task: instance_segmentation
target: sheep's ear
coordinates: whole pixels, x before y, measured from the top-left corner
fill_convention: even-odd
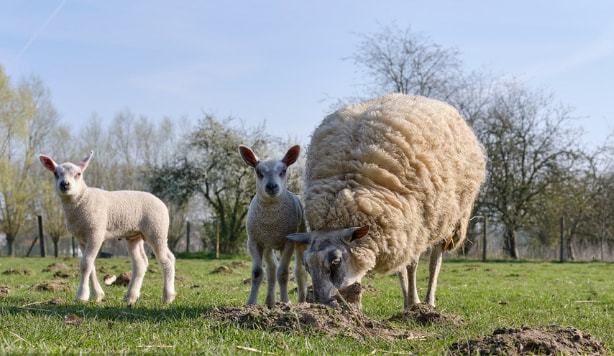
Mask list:
[[[55,161],[49,157],[45,155],[40,155],[39,158],[41,162],[45,168],[52,172],[55,172],[57,165]]]
[[[94,152],[95,151],[90,151],[89,155],[84,158],[79,164],[80,169],[81,167],[82,172],[85,171],[89,164],[93,156]]]
[[[311,235],[308,233],[292,233],[294,234],[287,235],[287,239],[291,241],[300,243],[305,244],[309,244],[311,241]]]
[[[365,226],[360,227],[356,227],[350,228],[351,232],[351,233],[343,237],[348,242],[353,242],[357,240],[361,239],[367,235],[369,231],[369,227],[365,225]]]
[[[300,146],[298,145],[293,145],[287,152],[282,161],[287,166],[289,166],[296,162],[299,156],[300,152]]]
[[[256,167],[258,163],[258,158],[252,150],[248,147],[244,145],[239,145],[239,152],[241,156],[246,164],[252,167]]]

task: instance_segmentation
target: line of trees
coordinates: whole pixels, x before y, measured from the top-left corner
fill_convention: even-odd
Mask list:
[[[602,258],[604,245],[614,238],[614,149],[611,136],[603,145],[589,149],[583,148],[578,128],[573,126],[574,114],[572,109],[557,102],[551,93],[531,88],[516,79],[497,78],[477,72],[465,72],[457,50],[433,43],[430,39],[396,27],[386,27],[377,33],[363,36],[352,58],[370,81],[368,88],[368,96],[391,91],[431,97],[447,101],[458,109],[472,126],[483,145],[488,158],[487,179],[475,208],[476,215],[484,215],[503,229],[503,250],[512,258],[519,258],[518,234],[525,236],[529,245],[553,245],[559,241],[561,219],[563,219],[563,235],[568,258],[574,260],[576,256],[575,245],[582,242],[600,243]]]
[[[169,244],[173,250],[184,249],[186,220],[193,221],[195,239],[207,248],[215,246],[215,235],[219,232],[221,252],[236,253],[243,249],[245,238],[244,220],[255,186],[253,173],[240,159],[236,150],[239,143],[249,144],[263,157],[278,155],[295,142],[266,134],[264,126],[248,128],[237,120],[217,118],[207,114],[195,122],[187,118],[154,120],[123,110],[107,123],[95,114],[77,129],[59,120],[48,89],[35,77],[13,83],[0,66],[0,241],[6,242],[6,254],[14,255],[14,244],[28,245],[36,235],[36,215],[43,215],[46,235],[53,241],[56,256],[60,241],[69,237],[63,223],[63,215],[52,185],[53,180],[39,166],[35,155],[45,152],[61,161],[76,160],[91,149],[97,151],[86,178],[89,185],[110,189],[134,189],[151,191],[167,202],[171,217]],[[427,96],[447,101],[457,108],[475,130],[488,156],[487,179],[475,207],[474,215],[484,215],[502,240],[501,248],[512,258],[521,258],[520,247],[558,247],[562,218],[566,253],[571,260],[578,256],[580,246],[591,244],[601,246],[601,256],[614,245],[614,151],[611,141],[588,149],[582,147],[581,136],[574,124],[574,111],[558,102],[552,94],[532,88],[519,81],[465,70],[457,50],[444,47],[404,29],[387,27],[376,33],[363,36],[351,59],[368,80],[365,97],[393,91]],[[300,194],[304,162],[300,161],[291,170],[290,188]],[[478,219],[469,236],[480,235]],[[474,245],[471,237],[464,250],[469,252]]]

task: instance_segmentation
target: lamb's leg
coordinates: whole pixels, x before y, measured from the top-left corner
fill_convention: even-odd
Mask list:
[[[144,240],[140,238],[136,239],[128,240],[128,249],[132,262],[132,276],[124,299],[128,304],[130,306],[134,305],[140,296],[140,292],[143,280],[147,267],[147,260],[144,260],[142,252],[144,249]]]
[[[264,261],[266,266],[267,278],[267,294],[265,300],[265,304],[270,307],[273,307],[275,304],[275,298],[276,276],[276,264],[275,257],[273,254],[273,250],[269,248],[265,248],[264,253]]]
[[[95,302],[100,302],[104,299],[105,295],[105,294],[98,280],[95,265],[90,276],[91,281],[94,291]]]
[[[438,276],[441,268],[443,252],[443,249],[441,245],[437,245],[432,248],[430,259],[429,270],[429,281],[427,295],[427,303],[432,306],[435,306],[435,295],[437,286]]]
[[[139,245],[140,247],[140,254],[145,266],[145,271],[147,271],[149,264],[149,262],[145,248],[144,237]]]
[[[277,279],[279,284],[280,290],[280,298],[281,302],[285,303],[289,303],[288,290],[289,267],[294,249],[294,243],[287,242],[281,252],[281,256],[280,261],[277,267]]]
[[[408,285],[410,294],[409,295],[409,306],[420,303],[420,299],[419,299],[416,279],[417,275],[418,260],[414,261],[407,266],[408,280]]]
[[[247,304],[250,305],[257,303],[258,292],[263,279],[262,258],[262,254],[263,250],[257,244],[250,240],[248,240],[248,249],[250,253],[252,260],[251,285],[251,289],[250,294],[248,298]]]
[[[153,239],[148,239],[155,254],[163,273],[164,283],[162,299],[164,303],[170,303],[175,299],[176,295],[174,284],[175,280],[175,257],[169,249],[167,245],[166,239],[152,238]]]
[[[77,301],[88,301],[90,296],[89,282],[91,274],[95,267],[94,263],[97,255],[104,240],[104,236],[92,235],[85,245],[81,244],[82,252],[82,256],[80,264],[80,282],[76,297]]]
[[[295,277],[297,282],[298,294],[298,302],[302,303],[306,302],[307,288],[307,272],[306,274],[303,258],[303,253],[305,249],[302,244],[296,243],[295,246],[296,259],[295,272]]]

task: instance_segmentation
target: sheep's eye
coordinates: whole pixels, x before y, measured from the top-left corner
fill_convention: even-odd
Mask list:
[[[54,172],[54,175],[56,179],[60,177],[59,176],[57,172]]]
[[[77,178],[81,176],[81,172],[78,172],[76,175]]]
[[[286,169],[285,169],[281,171],[279,175],[281,177],[283,177],[286,173]]]
[[[257,177],[261,179],[262,177],[263,179],[263,174],[259,171],[256,171]]]

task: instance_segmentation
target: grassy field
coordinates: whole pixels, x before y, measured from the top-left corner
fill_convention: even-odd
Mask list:
[[[77,259],[0,258],[0,273],[10,268],[24,268],[31,271],[30,275],[0,275],[0,285],[10,288],[8,295],[0,296],[0,353],[15,352],[75,353],[83,351],[87,352],[242,353],[247,347],[270,353],[365,354],[374,350],[410,353],[441,353],[453,342],[491,333],[495,327],[552,324],[576,327],[601,339],[610,350],[614,350],[614,264],[594,263],[578,263],[568,264],[523,262],[519,263],[499,262],[485,263],[461,261],[445,261],[440,279],[438,298],[440,310],[462,316],[466,320],[462,326],[440,325],[425,327],[405,324],[396,326],[428,332],[430,336],[424,340],[398,341],[334,339],[315,334],[269,332],[245,329],[206,318],[202,315],[215,306],[239,306],[245,301],[250,286],[241,282],[250,275],[248,263],[228,274],[211,274],[212,270],[233,260],[177,260],[178,298],[171,306],[161,305],[161,277],[158,266],[151,263],[153,270],[146,275],[141,299],[135,308],[126,308],[122,301],[125,287],[104,287],[107,295],[105,302],[82,304],[73,301],[78,277],[69,277],[70,290],[65,292],[39,292],[32,285],[53,279],[52,272],[41,272],[48,264],[59,261],[77,269]],[[373,319],[386,319],[401,310],[402,302],[396,276],[378,276],[364,281],[375,287],[364,295],[364,312]],[[128,259],[115,258],[97,261],[99,276],[111,272],[117,274],[130,269]],[[83,319],[80,325],[65,325],[64,316],[74,314]],[[64,298],[65,304],[49,305],[44,302],[56,297]],[[419,281],[421,288],[426,286],[426,270],[420,270]]]

